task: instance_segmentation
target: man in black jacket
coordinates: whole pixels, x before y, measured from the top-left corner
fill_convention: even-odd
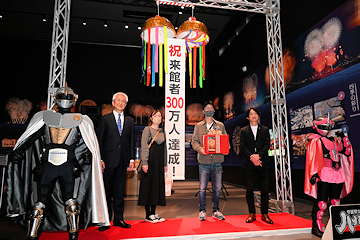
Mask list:
[[[273,221],[268,217],[269,194],[268,190],[269,184],[269,175],[268,171],[270,166],[270,161],[268,157],[268,151],[270,144],[270,138],[269,129],[265,126],[259,124],[260,111],[255,108],[251,108],[246,111],[246,116],[250,124],[247,126],[242,128],[240,134],[240,149],[244,157],[244,165],[246,174],[247,184],[246,198],[249,211],[249,216],[246,220],[246,223],[250,223],[256,220],[255,214],[254,195],[255,184],[258,183],[258,187],[261,192],[261,219],[267,223],[273,224]]]
[[[130,117],[123,114],[128,101],[128,97],[125,93],[119,92],[113,95],[112,102],[114,108],[113,112],[106,115],[101,118],[97,131],[97,135],[100,147],[104,180],[105,190],[110,220],[112,219],[111,198],[113,198],[113,206],[114,216],[113,225],[125,228],[129,228],[132,226],[124,221],[123,216],[124,208],[125,186],[127,168],[129,165],[129,170],[132,170],[134,166],[134,160],[135,155],[134,120]],[[103,231],[107,229],[106,227],[100,227],[99,230]]]

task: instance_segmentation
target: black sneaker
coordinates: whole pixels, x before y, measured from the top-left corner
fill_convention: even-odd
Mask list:
[[[158,216],[160,215],[156,214],[154,215],[155,217],[158,221],[159,222],[164,222],[165,220],[166,219]]]
[[[156,215],[151,215],[147,218],[144,219],[146,220],[144,221],[153,223],[157,223],[160,221],[154,216]]]

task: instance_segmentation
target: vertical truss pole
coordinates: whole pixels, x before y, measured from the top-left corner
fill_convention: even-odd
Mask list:
[[[272,113],[272,122],[274,143],[275,168],[277,199],[277,212],[279,212],[279,206],[281,206],[281,212],[289,212],[289,207],[292,207],[292,214],[295,214],[292,192],[291,171],[290,165],[289,144],[288,132],[287,113],[283,67],[283,61],[280,24],[280,0],[268,0],[267,5],[266,18],[268,49],[269,72],[270,78],[271,109]]]
[[[52,98],[52,93],[56,91],[60,87],[65,86],[66,77],[66,73],[68,41],[69,30],[70,16],[70,8],[71,0],[55,0],[54,12],[53,29],[51,55],[50,69],[48,89],[47,109],[52,109],[54,102]]]

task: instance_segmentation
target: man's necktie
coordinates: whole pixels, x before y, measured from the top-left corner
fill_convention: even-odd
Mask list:
[[[121,114],[119,114],[117,124],[120,136],[121,136],[122,132],[121,121],[121,116],[120,118]]]

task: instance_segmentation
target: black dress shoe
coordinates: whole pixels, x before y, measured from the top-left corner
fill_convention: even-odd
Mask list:
[[[105,231],[109,229],[109,226],[100,226],[99,229],[99,231]]]
[[[131,226],[132,225],[128,224],[122,220],[121,219],[118,223],[114,223],[113,226],[118,226],[122,228],[131,228]]]

